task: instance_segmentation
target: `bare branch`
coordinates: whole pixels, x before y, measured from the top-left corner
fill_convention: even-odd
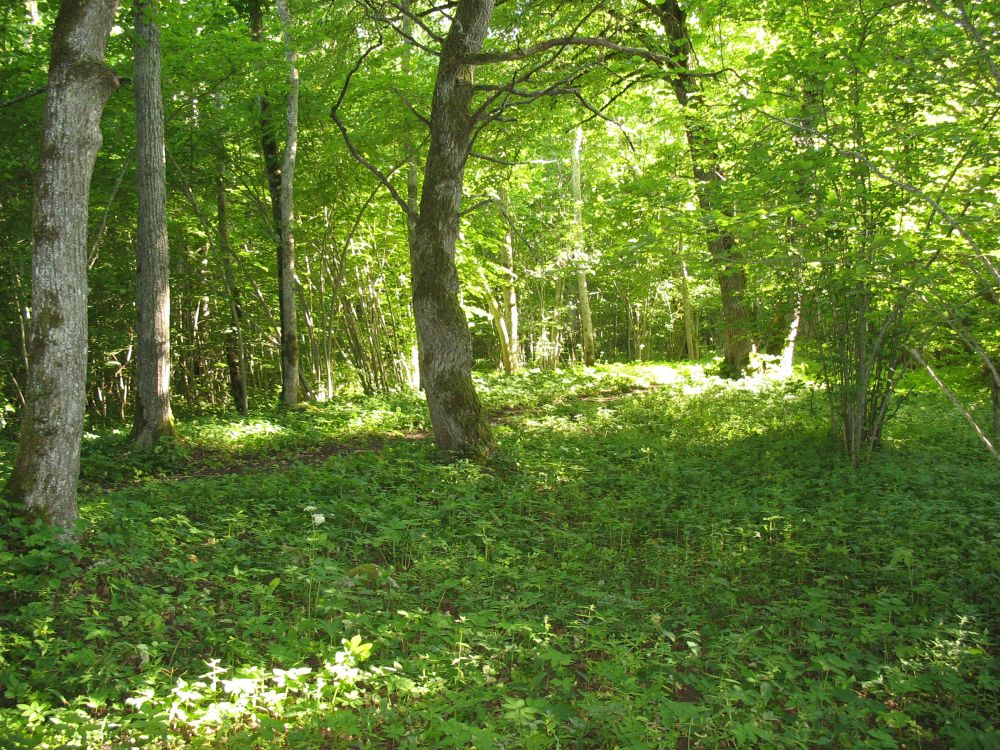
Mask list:
[[[407,216],[412,218],[413,214],[407,202],[403,199],[385,174],[359,151],[351,138],[348,130],[339,117],[338,112],[345,98],[353,77],[361,67],[368,56],[382,45],[383,41],[380,35],[378,42],[363,52],[348,73],[339,95],[330,112],[331,119],[341,132],[344,141],[352,157],[356,161],[376,177],[402,209]],[[392,171],[397,171],[399,167]]]
[[[352,158],[370,172],[382,184],[408,217],[415,218],[414,214],[407,203],[398,192],[389,179],[378,167],[360,153],[350,136],[347,129],[334,110],[331,114],[331,118],[340,131]]]
[[[414,13],[401,4],[387,0],[387,4],[391,6],[407,19],[414,23],[432,39],[439,43],[443,44],[445,38],[439,34],[428,26],[423,20],[423,16],[428,15],[429,12],[418,14]]]
[[[418,120],[426,126],[430,128],[430,120],[419,112],[402,90],[393,85],[392,90],[407,108]]]
[[[47,91],[47,87],[40,87],[27,92],[7,100],[0,102],[0,108],[4,108],[44,93]]]
[[[347,94],[352,78],[362,66],[369,55],[381,47],[383,43],[383,38],[379,35],[378,42],[367,49],[361,54],[347,75],[338,97],[331,109],[330,117],[335,120],[337,112]]]
[[[494,202],[494,198],[488,198],[479,201],[464,210],[460,212],[459,216],[463,218],[468,215],[488,205],[490,205]]]

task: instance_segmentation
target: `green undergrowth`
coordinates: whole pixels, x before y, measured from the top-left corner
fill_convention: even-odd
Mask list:
[[[327,452],[377,447],[386,440],[422,436],[431,428],[421,392],[407,391],[385,395],[366,396],[356,393],[342,399],[306,404],[291,410],[272,406],[255,409],[243,418],[234,413],[209,415],[190,414],[178,420],[178,439],[161,441],[152,451],[132,450],[128,427],[95,424],[88,426],[82,441],[81,480],[84,486],[109,487],[157,477],[253,470],[274,463],[321,460]],[[641,367],[607,364],[584,370],[532,370],[510,379],[492,372],[474,376],[486,408],[493,415],[577,399],[625,393],[654,386],[663,373],[674,369],[652,365]],[[0,472],[6,476],[16,450],[16,442],[0,435]],[[700,365],[691,365],[676,371],[700,370]]]
[[[387,398],[376,417],[344,404],[266,418],[281,431],[232,433],[234,420],[185,426],[186,450],[236,456],[310,449],[322,439],[368,441],[369,447],[276,467],[175,481],[155,478],[82,497],[86,530],[78,546],[61,548],[39,536],[24,548],[0,553],[0,747],[174,748],[1000,748],[1000,673],[996,635],[1000,610],[1000,471],[942,395],[915,385],[877,454],[860,470],[849,465],[827,434],[827,399],[807,382],[720,381],[697,367],[650,366],[487,379],[484,400],[497,419],[498,452],[488,464],[442,463],[427,439],[399,439],[426,426],[416,397]]]

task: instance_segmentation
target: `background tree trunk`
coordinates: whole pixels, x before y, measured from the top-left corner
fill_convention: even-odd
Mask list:
[[[676,0],[664,0],[657,6],[661,22],[674,55],[672,86],[677,100],[683,109],[686,133],[699,205],[707,235],[708,250],[716,265],[723,311],[723,368],[726,375],[737,376],[748,366],[751,347],[750,308],[745,298],[746,274],[735,246],[735,238],[727,229],[720,227],[712,217],[717,214],[733,216],[733,208],[726,199],[723,187],[726,176],[719,165],[718,148],[712,136],[698,119],[702,112],[702,92],[698,79],[691,74],[694,56],[685,13]]]
[[[280,178],[279,255],[279,287],[281,335],[282,387],[282,401],[285,406],[294,406],[299,399],[298,348],[297,335],[295,253],[293,231],[293,183],[297,152],[299,81],[296,52],[293,45],[290,13],[286,0],[276,0],[276,5],[281,22],[289,70],[289,87],[286,103],[286,137],[284,155]]]
[[[161,78],[160,30],[156,18],[160,8],[157,0],[134,0],[133,9],[136,35],[134,50],[138,196],[137,261],[137,305],[136,398],[132,439],[139,448],[150,448],[162,437],[175,432],[170,402],[170,321],[169,255],[166,214],[165,148]]]
[[[29,348],[29,370],[18,454],[7,490],[11,498],[24,503],[29,513],[61,528],[65,535],[71,535],[77,516],[77,484],[84,409],[87,357],[87,230],[89,185],[101,140],[100,119],[106,101],[118,86],[118,79],[104,63],[105,49],[118,4],[116,0],[63,0],[53,31],[44,122],[36,181],[33,223],[32,294],[32,319]]]
[[[519,331],[520,313],[516,286],[517,276],[515,260],[513,212],[507,189],[501,184],[498,189],[501,211],[507,226],[505,233],[504,243],[506,271],[508,276],[508,282],[504,290],[503,305],[503,316],[508,338],[511,367],[512,372],[517,370],[521,365],[522,358]]]
[[[230,380],[230,391],[238,413],[245,416],[248,412],[248,395],[245,370],[246,366],[246,354],[243,333],[243,313],[239,290],[232,264],[233,251],[230,243],[228,208],[225,174],[226,170],[226,146],[220,135],[219,152],[217,157],[216,172],[217,249],[218,261],[223,269],[223,279],[229,301],[231,321],[231,327],[226,336],[226,354]]]
[[[260,143],[270,199],[271,219],[277,238],[276,253],[279,291],[279,302],[278,344],[282,366],[282,402],[286,403],[286,388],[297,387],[297,352],[294,358],[296,370],[294,379],[286,369],[286,362],[292,358],[286,356],[283,332],[287,329],[286,321],[289,317],[286,297],[280,290],[287,288],[284,276],[285,253],[280,230],[284,213],[282,207],[282,170],[272,117],[272,104],[265,91],[258,98],[258,113],[260,128]],[[263,9],[260,0],[249,0],[248,10],[251,38],[258,43],[264,43],[263,22]],[[291,303],[294,313],[294,294],[291,294]],[[297,350],[297,339],[293,338],[293,342]]]
[[[479,453],[490,449],[491,433],[471,377],[472,357],[471,336],[458,298],[459,282],[454,258],[459,227],[465,163],[468,157],[472,125],[470,108],[473,92],[473,69],[463,58],[479,51],[487,32],[494,7],[493,0],[461,0],[441,51],[432,104],[430,145],[425,168],[419,216],[411,252],[413,306],[420,351],[421,381],[426,393],[436,444],[439,450]]]
[[[578,289],[578,305],[580,318],[583,362],[588,366],[592,366],[596,359],[596,345],[589,298],[585,254],[584,230],[582,217],[581,152],[583,137],[582,127],[577,127],[572,156],[572,184],[574,211],[574,219],[573,228],[574,240],[573,244],[575,271]]]

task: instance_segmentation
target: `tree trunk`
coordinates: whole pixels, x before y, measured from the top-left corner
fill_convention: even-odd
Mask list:
[[[516,285],[517,277],[515,265],[514,232],[514,219],[508,193],[504,185],[499,185],[498,192],[502,213],[507,226],[504,243],[506,269],[508,277],[508,283],[505,289],[503,304],[503,314],[508,340],[512,372],[517,370],[521,365],[522,358],[519,329],[520,315]]]
[[[282,207],[282,168],[275,136],[270,99],[265,91],[258,99],[258,113],[260,128],[260,143],[271,206],[271,218],[278,240],[276,248],[279,294],[279,304],[278,345],[280,352],[282,368],[282,402],[286,403],[287,389],[293,388],[298,381],[297,371],[294,378],[287,370],[286,362],[294,361],[297,370],[297,353],[293,359],[286,350],[284,334],[289,316],[294,322],[294,315],[290,316],[286,306],[286,296],[280,291],[286,288],[284,273],[286,255],[281,235],[281,229],[284,213]],[[258,43],[263,43],[263,9],[260,0],[249,0],[248,9],[251,38]],[[297,340],[293,337],[288,343],[297,347]],[[294,294],[291,304],[294,309]]]
[[[105,49],[118,4],[116,0],[62,0],[52,37],[46,104],[34,199],[32,278],[32,319],[29,348],[29,370],[19,447],[7,494],[26,506],[28,513],[62,529],[64,536],[71,536],[77,517],[77,483],[85,401],[87,354],[87,229],[89,185],[101,140],[100,121],[105,102],[118,86],[118,79],[104,63]]]
[[[472,357],[471,336],[458,298],[459,282],[454,258],[459,227],[465,163],[469,154],[472,124],[470,108],[473,92],[473,69],[463,58],[480,50],[493,13],[494,0],[460,0],[441,52],[432,104],[430,144],[424,174],[419,217],[411,250],[413,310],[418,334],[421,379],[427,398],[436,444],[439,450],[478,453],[488,452],[491,442],[490,430],[471,377]]]
[[[686,264],[682,259],[681,264],[681,284],[683,317],[686,349],[688,358],[693,360],[699,358],[699,354],[698,340],[694,317],[693,309],[691,304],[687,270]]]
[[[578,290],[578,306],[580,318],[583,362],[588,366],[592,366],[596,359],[596,346],[590,306],[586,267],[584,233],[582,214],[581,159],[581,150],[583,139],[583,128],[578,126],[572,156],[572,185],[574,209],[573,241],[574,259]]]
[[[479,272],[489,308],[491,321],[496,332],[502,367],[506,375],[511,375],[514,371],[510,335],[507,326],[507,319],[502,308],[495,298],[484,269],[479,266]]]
[[[229,235],[228,204],[226,192],[225,171],[226,166],[225,145],[220,136],[219,151],[217,158],[216,188],[217,232],[218,260],[222,266],[224,283],[229,297],[231,322],[231,329],[226,336],[226,352],[230,383],[230,390],[237,412],[242,415],[248,414],[248,396],[245,371],[246,354],[242,326],[243,313],[239,290],[233,269],[231,258],[233,254]]]
[[[285,406],[293,406],[299,401],[298,350],[295,288],[296,284],[294,239],[293,234],[293,183],[297,152],[299,77],[297,66],[297,55],[293,45],[290,14],[286,0],[275,0],[281,24],[289,70],[289,88],[286,103],[286,137],[284,154],[280,177],[279,255],[279,301],[281,331],[282,401]]]
[[[716,265],[723,311],[723,373],[732,376],[740,375],[747,368],[751,348],[750,309],[745,297],[746,277],[739,252],[735,248],[735,239],[728,229],[719,226],[713,217],[720,214],[728,217],[734,214],[732,206],[726,198],[724,189],[725,175],[719,165],[718,148],[712,136],[698,119],[702,112],[702,92],[698,78],[692,75],[690,69],[694,61],[694,52],[690,41],[686,15],[676,0],[663,0],[657,7],[660,20],[674,54],[671,81],[677,101],[683,109],[686,133],[699,205],[707,235],[708,251]]]
[[[175,434],[170,402],[170,311],[169,256],[166,213],[165,144],[160,72],[160,34],[156,16],[159,12],[159,0],[135,0],[133,6],[136,37],[134,45],[134,76],[138,191],[136,396],[132,439],[139,448],[151,448],[161,437]]]

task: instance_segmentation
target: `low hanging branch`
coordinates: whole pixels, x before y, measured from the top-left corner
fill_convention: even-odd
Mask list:
[[[360,69],[369,55],[373,53],[383,45],[383,39],[379,36],[378,42],[366,49],[359,57],[352,68],[348,73],[338,97],[330,111],[330,118],[338,128],[353,159],[361,165],[377,178],[408,217],[415,218],[410,207],[392,184],[389,177],[404,165],[400,165],[391,171],[389,175],[385,174],[359,151],[353,141],[345,125],[339,117],[339,110],[347,94],[353,77]]]
[[[1000,454],[979,426],[969,411],[965,408],[957,397],[944,383],[916,349],[906,346],[908,352],[915,361],[925,368],[935,382],[959,411],[970,425],[995,459],[1000,460]]]

